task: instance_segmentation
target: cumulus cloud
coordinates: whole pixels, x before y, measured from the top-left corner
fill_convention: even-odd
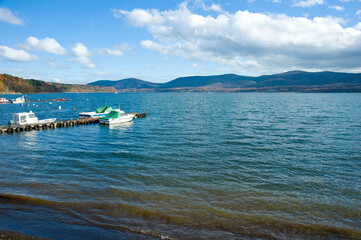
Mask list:
[[[130,47],[127,43],[123,43],[123,44],[113,47],[113,49],[107,48],[99,49],[98,52],[99,54],[104,55],[121,56],[123,55],[124,51],[130,50],[133,47]]]
[[[23,50],[18,50],[4,46],[0,46],[0,58],[2,58],[7,60],[21,62],[25,62],[33,60],[38,60],[38,57],[27,52]]]
[[[76,56],[91,56],[91,52],[88,50],[86,46],[85,46],[81,43],[76,43],[76,45],[72,47],[72,50]]]
[[[13,14],[11,10],[7,8],[0,8],[0,21],[16,25],[24,25],[24,24],[23,20]]]
[[[320,5],[324,4],[324,0],[293,0],[293,6],[298,7],[310,7],[316,5]]]
[[[81,43],[75,43],[77,44],[73,46],[72,49],[73,52],[76,57],[69,60],[69,61],[73,62],[77,62],[81,64],[83,67],[88,68],[94,68],[96,67],[94,63],[93,64],[91,60],[89,57],[91,56],[91,52],[88,50],[86,46]]]
[[[125,17],[128,22],[138,27],[145,27],[154,38],[141,41],[141,47],[154,50],[162,53],[175,55],[190,59],[210,61],[233,67],[238,71],[246,71],[255,70],[259,71],[271,69],[277,71],[297,68],[308,69],[341,67],[350,69],[360,66],[359,56],[361,55],[361,31],[355,27],[343,28],[340,19],[329,17],[317,17],[310,19],[303,17],[291,17],[284,15],[274,15],[244,11],[239,11],[233,14],[229,13],[224,13],[217,16],[204,16],[193,13],[188,9],[186,4],[181,4],[178,9],[165,11],[137,9],[130,11],[119,10],[115,13]]]
[[[54,39],[50,38],[38,39],[35,37],[28,37],[26,40],[25,44],[24,44],[21,46],[28,50],[36,50],[61,55],[67,54],[67,51]]]
[[[355,28],[359,30],[361,30],[361,22],[359,22],[359,23],[355,25]]]
[[[104,48],[105,49],[101,49],[97,52],[99,52],[99,54],[104,55],[121,56],[123,55],[123,51],[114,49]]]
[[[336,6],[331,6],[328,8],[334,9],[338,11],[344,11],[345,10],[343,6],[334,5]]]
[[[204,2],[203,0],[196,0],[188,2],[194,5],[194,7],[203,9],[204,11],[208,11],[223,12],[222,7],[218,4],[211,4],[211,6],[207,6]]]
[[[88,68],[94,68],[96,67],[94,63],[92,63],[92,62],[88,57],[82,56],[78,56],[78,57],[70,59],[68,60],[71,62],[76,62],[80,63],[83,67]]]

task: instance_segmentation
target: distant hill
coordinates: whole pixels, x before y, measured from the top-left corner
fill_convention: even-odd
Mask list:
[[[129,78],[125,79],[116,81],[104,80],[100,80],[95,82],[89,83],[89,85],[96,86],[100,86],[113,87],[119,90],[126,89],[147,89],[152,88],[150,89],[162,87],[161,86],[162,84],[147,82],[139,79],[133,78]]]
[[[223,91],[227,92],[236,91],[284,91],[307,92],[361,92],[361,73],[357,73],[319,72],[291,71],[285,73],[255,77],[232,74],[209,76],[191,76],[178,78],[162,84],[149,82],[132,78],[115,81],[103,80],[90,83],[90,85],[103,86],[111,86],[122,92],[133,91]]]
[[[357,85],[361,85],[361,74],[346,73],[328,72],[315,72],[293,71],[272,75],[266,75],[255,78],[257,84],[255,85],[264,87],[275,86],[292,86],[296,85],[305,86],[317,86],[337,84]]]
[[[25,79],[17,77],[7,74],[0,74],[0,93],[49,93],[72,92],[114,92],[118,91],[115,88],[111,87],[94,86],[81,84],[63,84],[47,82],[38,80],[30,79]]]
[[[255,84],[254,77],[241,76],[234,74],[224,74],[226,75],[206,76],[196,76],[184,77],[178,78],[166,83],[162,86],[163,88],[196,87],[215,87],[232,88],[250,86]]]

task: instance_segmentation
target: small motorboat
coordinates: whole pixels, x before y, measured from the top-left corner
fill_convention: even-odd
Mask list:
[[[47,119],[39,120],[32,111],[28,112],[18,113],[13,113],[13,120],[8,123],[12,125],[14,124],[17,125],[38,124],[52,123],[56,121],[56,118],[51,118]]]
[[[21,97],[14,99],[10,100],[11,103],[24,103],[25,101],[25,99],[23,95],[22,97]]]
[[[0,98],[0,103],[10,103],[8,102],[10,101],[5,98]]]
[[[109,113],[109,112],[114,111],[114,109],[108,106],[104,106],[99,108],[95,111],[93,112],[85,112],[79,113],[79,117],[81,118],[98,117],[103,117]]]
[[[130,113],[125,113],[124,111],[120,110],[113,110],[103,117],[99,119],[100,124],[109,125],[111,125],[121,123],[130,122],[134,118],[134,114]]]

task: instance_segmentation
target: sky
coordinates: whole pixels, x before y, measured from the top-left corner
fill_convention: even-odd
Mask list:
[[[83,84],[98,80],[118,80],[126,78],[136,78],[153,82],[168,82],[178,77],[200,75],[217,75],[231,73],[250,76],[279,73],[293,70],[316,71],[361,72],[361,0],[167,0],[135,0],[131,1],[119,0],[63,0],[59,1],[37,0],[0,0],[0,73],[5,73],[20,77],[62,83]]]

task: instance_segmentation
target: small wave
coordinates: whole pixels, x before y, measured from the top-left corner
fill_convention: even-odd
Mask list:
[[[232,238],[238,238],[242,237],[249,238],[286,239],[296,237],[312,238],[316,236],[323,238],[335,237],[352,238],[358,239],[361,238],[361,231],[340,226],[324,225],[316,222],[310,223],[293,222],[285,219],[251,214],[231,212],[224,210],[203,206],[198,206],[198,208],[187,212],[188,216],[180,215],[176,212],[169,212],[159,211],[122,203],[107,203],[89,202],[75,203],[46,200],[27,196],[8,194],[0,194],[0,204],[20,205],[25,208],[33,209],[33,205],[64,212],[70,217],[69,224],[74,224],[100,227],[105,229],[120,230],[124,230],[132,232],[165,239],[186,238],[193,236],[199,236],[201,239],[202,233],[211,238],[211,232],[218,232],[220,237],[223,235],[231,234]],[[148,230],[138,226],[149,226]],[[54,214],[51,218],[56,218],[58,214]]]
[[[78,221],[73,221],[69,220],[67,224],[89,225],[108,229],[128,231],[139,234],[155,237],[163,239],[176,239],[159,232],[150,230],[137,228],[118,224],[116,225],[109,223],[103,222],[99,222],[91,217],[78,210],[90,207],[90,209],[98,209],[102,208],[103,204],[96,203],[96,204],[73,203],[53,201],[21,195],[7,194],[0,194],[0,204],[19,205],[25,207],[38,206],[47,207],[51,209],[58,210],[65,212],[73,218],[84,221],[86,224],[82,223]],[[29,212],[24,208],[16,208],[14,210],[18,211],[22,211]],[[65,223],[65,218],[60,219]],[[55,221],[59,219],[54,219]]]

